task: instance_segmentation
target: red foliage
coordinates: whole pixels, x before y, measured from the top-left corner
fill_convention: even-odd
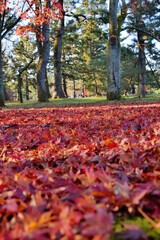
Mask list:
[[[132,215],[141,213],[149,218],[160,220],[160,191],[159,187],[160,177],[160,103],[153,104],[140,104],[87,106],[73,107],[55,107],[51,108],[0,110],[0,223],[0,239],[9,239],[54,239],[107,240],[113,232],[113,223],[117,214]],[[147,239],[145,233],[135,225],[127,226],[127,230],[122,232],[125,237],[132,236],[136,230],[137,238]]]
[[[6,13],[11,12],[11,16],[13,13],[13,11],[16,15],[17,19],[21,19],[23,20],[18,26],[16,30],[17,35],[23,35],[23,36],[28,34],[28,32],[34,32],[39,34],[40,35],[40,39],[44,39],[40,31],[38,28],[42,27],[44,23],[47,23],[55,18],[59,18],[63,17],[62,11],[62,6],[58,0],[47,0],[43,1],[29,0],[23,0],[19,1],[19,0],[14,1],[7,0],[3,1],[0,1],[0,14],[4,14],[5,17]],[[49,7],[47,7],[47,1],[49,1]]]

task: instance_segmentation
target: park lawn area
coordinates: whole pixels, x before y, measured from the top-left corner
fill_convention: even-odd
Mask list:
[[[39,101],[35,100],[24,101],[24,103],[14,102],[6,102],[6,107],[9,108],[24,108],[43,107],[64,106],[73,105],[81,105],[86,104],[84,105],[93,104],[111,104],[117,101],[107,101],[105,96],[97,96],[99,97],[94,97],[78,98],[72,99],[74,98],[55,99],[51,99],[48,103],[39,103],[37,102]],[[140,100],[137,96],[133,95],[127,96],[126,97],[122,96],[122,99],[119,101],[118,102],[122,103],[122,104],[126,102],[133,102],[137,103],[160,101],[160,94],[147,94],[145,98],[140,98]]]
[[[36,102],[13,105],[6,103],[7,107],[0,110],[0,221],[0,233],[1,239],[20,240],[38,239],[47,240],[51,239],[58,240],[76,240],[139,239],[159,239],[160,233],[160,102],[158,98],[151,96],[144,100],[130,99],[108,102],[103,98],[53,100],[46,104],[37,104]]]

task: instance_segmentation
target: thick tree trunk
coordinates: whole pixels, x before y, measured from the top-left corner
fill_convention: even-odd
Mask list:
[[[120,62],[121,50],[119,45],[118,42],[113,46],[108,46],[108,74],[107,91],[107,99],[109,100],[120,99],[120,93],[121,95],[120,88],[120,84],[121,80],[120,73]]]
[[[48,80],[47,71],[46,69],[45,78],[45,85],[48,99],[52,97],[49,90],[49,84]]]
[[[64,94],[62,88],[62,77],[61,66],[61,62],[62,44],[62,39],[64,31],[64,17],[58,20],[58,29],[56,37],[54,43],[54,72],[55,96],[53,97],[58,98],[56,97],[63,98],[64,96]],[[63,10],[63,0],[59,0],[59,1],[61,5]]]
[[[118,0],[110,0],[109,20],[109,39],[107,55],[108,76],[107,80],[107,99],[109,100],[120,99],[120,64],[121,50],[119,38],[119,34],[117,28],[117,18],[118,4]]]
[[[140,74],[141,85],[142,89],[141,88],[142,93],[142,97],[145,97],[146,93],[145,89],[146,81],[146,68],[145,57],[144,46],[143,33],[139,32],[138,33],[138,39],[139,55],[139,62],[141,71]]]
[[[39,59],[37,70],[37,83],[38,97],[38,101],[41,102],[47,102],[48,100],[47,94],[45,86],[45,67],[46,63],[44,62],[44,58],[42,55]]]
[[[39,37],[37,36],[38,47],[39,51],[39,59],[37,69],[37,83],[38,97],[38,101],[41,102],[47,102],[48,100],[48,99],[45,82],[46,71],[46,67],[49,59],[50,48],[49,33],[49,20],[48,18],[46,24],[44,21],[43,26],[42,34],[44,39],[43,42],[39,42],[43,40],[38,40]],[[46,7],[49,8],[50,8],[50,2],[51,1],[47,0],[45,2]]]
[[[5,99],[4,88],[3,83],[2,68],[2,51],[1,46],[2,42],[1,44],[1,38],[0,40],[0,106],[2,107],[6,104],[4,103]]]
[[[44,22],[43,27],[44,32],[43,30],[44,35],[43,35],[45,39],[43,42],[42,50],[40,55],[39,58],[37,69],[37,83],[38,97],[38,101],[41,102],[47,102],[48,100],[48,99],[45,82],[46,72],[46,67],[48,62],[49,56],[50,47],[49,38],[49,23],[45,23]]]

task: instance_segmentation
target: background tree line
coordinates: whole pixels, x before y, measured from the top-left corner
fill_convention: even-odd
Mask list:
[[[119,99],[121,94],[135,93],[137,90],[139,95],[145,96],[147,88],[154,89],[158,89],[160,85],[159,80],[159,66],[160,56],[156,45],[159,41],[160,35],[159,5],[157,1],[138,0],[129,2],[114,0],[107,1],[101,0],[79,1],[66,1],[60,0],[57,2],[50,0],[40,1],[23,1],[23,16],[16,14],[15,5],[12,9],[7,6],[7,1],[3,0],[1,5],[0,22],[1,49],[0,60],[0,106],[4,105],[5,100],[15,100],[17,95],[19,101],[23,103],[23,99],[38,98],[38,101],[43,102],[48,101],[50,97],[59,98],[71,96],[75,97],[78,95],[83,97],[87,94],[92,95],[98,95],[107,94],[108,100]],[[20,23],[17,31],[21,36],[15,36],[16,25]]]

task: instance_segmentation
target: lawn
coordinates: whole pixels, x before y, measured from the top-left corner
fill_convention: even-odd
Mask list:
[[[160,233],[160,101],[152,97],[144,100],[130,99],[109,103],[103,98],[55,100],[50,102],[46,105],[33,102],[15,105],[7,103],[7,107],[0,110],[0,219],[0,238],[7,240],[26,240],[33,239],[50,240],[76,240],[139,239],[159,239]]]
[[[18,102],[7,102],[6,105],[7,108],[23,108],[42,107],[46,107],[61,106],[76,105],[80,105],[97,104],[101,104],[105,103],[110,104],[115,102],[117,101],[107,101],[105,96],[100,96],[102,97],[94,97],[78,98],[72,99],[74,98],[55,99],[51,99],[48,103],[38,103],[37,100],[33,100],[25,101],[22,104]],[[124,97],[122,95],[122,99],[119,102],[123,104],[125,102],[149,102],[160,101],[160,94],[149,94],[144,98],[140,98],[140,100],[137,96],[133,95],[128,96]]]

